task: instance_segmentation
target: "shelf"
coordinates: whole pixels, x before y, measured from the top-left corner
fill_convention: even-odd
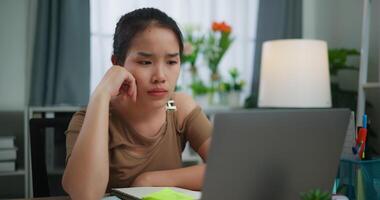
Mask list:
[[[376,88],[380,88],[380,82],[371,82],[369,83],[364,84],[361,86],[365,89]]]
[[[83,107],[75,106],[52,106],[50,107],[31,107],[29,108],[29,112],[61,112],[74,112],[79,110]]]
[[[5,172],[0,172],[0,177],[3,176],[8,176],[21,175],[25,175],[25,170],[21,169],[20,170]]]

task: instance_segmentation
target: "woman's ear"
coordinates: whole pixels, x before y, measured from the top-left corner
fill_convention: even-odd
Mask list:
[[[117,59],[115,55],[112,55],[111,57],[111,61],[113,65],[119,65],[117,63]]]

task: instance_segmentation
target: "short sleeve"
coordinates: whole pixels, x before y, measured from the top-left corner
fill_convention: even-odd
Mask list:
[[[82,127],[85,116],[86,111],[85,110],[81,110],[81,111],[76,112],[71,119],[68,128],[65,132],[66,138],[66,163],[71,154],[76,141],[80,131]]]
[[[212,126],[206,115],[204,113],[198,105],[197,107],[192,110],[185,118],[182,124],[182,128],[179,128],[179,132],[185,134],[186,139],[189,141],[191,147],[196,151],[198,151],[201,145],[211,136],[212,130]]]

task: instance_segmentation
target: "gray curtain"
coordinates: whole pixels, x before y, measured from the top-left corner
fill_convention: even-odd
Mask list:
[[[90,82],[90,21],[89,0],[38,0],[38,13],[36,25],[36,33],[34,45],[33,62],[31,72],[30,105],[35,106],[70,105],[85,105],[88,101],[90,90],[89,86]]]
[[[261,55],[262,45],[264,41],[277,39],[296,38],[302,38],[302,0],[260,0],[259,4],[259,8],[257,28],[256,42],[254,60],[254,65],[252,87],[252,96],[255,106],[257,106],[257,101],[260,77],[260,71]]]

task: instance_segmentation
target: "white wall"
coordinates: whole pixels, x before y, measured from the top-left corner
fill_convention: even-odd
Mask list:
[[[363,1],[359,0],[303,0],[303,33],[305,38],[326,40],[328,42],[329,48],[354,48],[360,51],[361,43],[361,29],[362,21]],[[370,46],[369,59],[369,66],[368,81],[377,81],[379,74],[379,50],[380,24],[378,19],[380,18],[380,1],[372,1],[371,32]]]
[[[26,100],[26,69],[28,69],[28,43],[31,32],[28,28],[30,18],[29,17],[30,0],[0,0],[0,135],[12,135],[16,136],[16,145],[18,149],[17,162],[18,166],[23,166],[24,155],[23,130],[23,112]],[[18,175],[16,176],[0,176],[0,198],[24,198],[24,176]]]
[[[1,0],[0,3],[0,110],[16,111],[24,109],[26,93],[26,82],[27,50],[27,34],[31,34],[27,30],[27,23],[28,19],[27,17],[29,1],[27,0]]]

